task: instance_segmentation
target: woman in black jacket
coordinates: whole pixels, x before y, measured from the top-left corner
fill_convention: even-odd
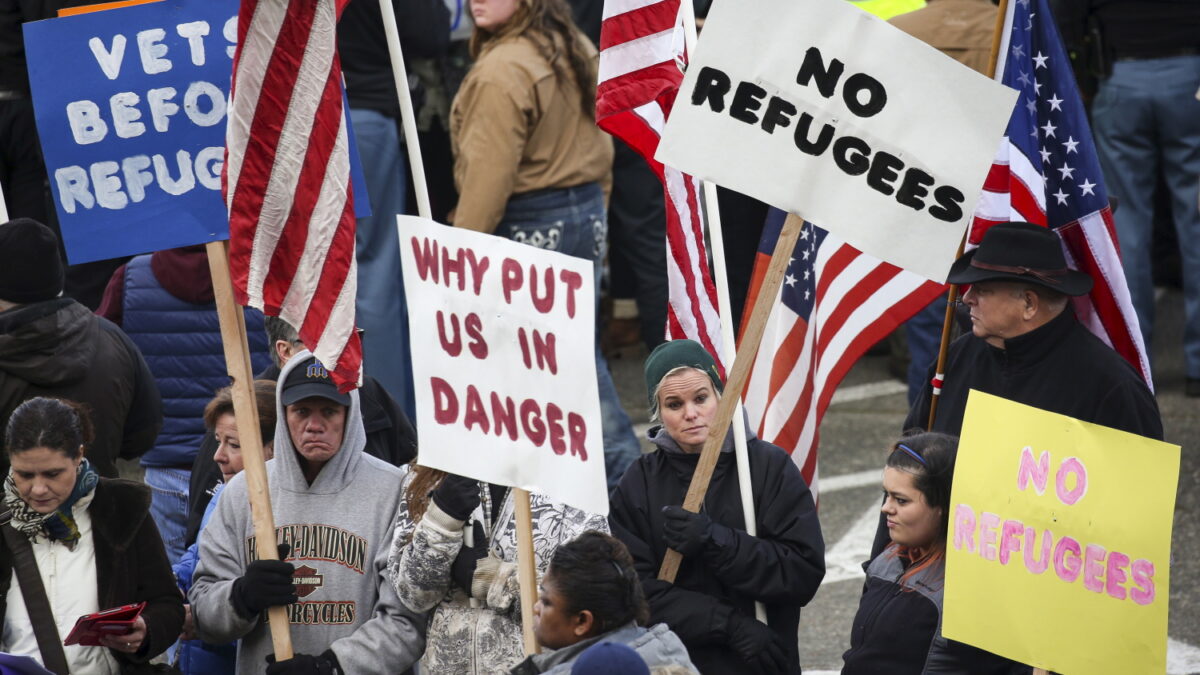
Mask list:
[[[183,624],[184,608],[155,525],[149,517],[150,491],[143,485],[124,480],[100,478],[83,456],[91,437],[91,426],[85,411],[74,402],[38,397],[22,403],[9,419],[5,437],[11,471],[5,483],[4,506],[7,522],[0,529],[0,615],[4,619],[0,651],[31,656],[56,673],[138,673],[155,671],[148,661],[166,650],[176,639]],[[102,636],[98,646],[61,646],[79,616],[143,601],[146,605],[128,632]],[[20,559],[32,559],[29,578],[22,580]]]
[[[951,490],[957,447],[957,437],[929,432],[904,437],[892,447],[883,475],[884,500],[881,510],[892,542],[867,567],[867,578],[852,628],[850,649],[844,653],[843,675],[954,673],[977,675],[1012,675],[1029,673],[1031,669],[976,648],[944,638],[940,631]]]
[[[797,467],[782,449],[750,436],[747,447],[758,536],[746,534],[730,432],[726,438],[700,513],[686,512],[680,506],[688,488],[723,387],[712,357],[694,340],[676,340],[659,345],[646,361],[645,368],[652,418],[663,423],[648,433],[657,450],[640,458],[625,473],[611,500],[610,523],[613,534],[627,545],[634,559],[651,611],[650,623],[666,623],[683,641],[696,667],[704,673],[800,673],[797,632],[801,607],[813,597],[824,576],[824,545],[812,496]],[[675,583],[657,580],[658,569],[669,546],[684,555]],[[767,624],[755,620],[755,601],[766,604]]]

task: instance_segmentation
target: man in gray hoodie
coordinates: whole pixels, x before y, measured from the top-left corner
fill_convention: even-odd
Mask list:
[[[239,639],[238,673],[266,672],[272,675],[317,675],[404,672],[423,652],[426,617],[403,607],[385,573],[391,532],[400,499],[401,470],[364,453],[365,438],[358,392],[339,394],[324,367],[306,352],[285,365],[278,383],[278,418],[274,458],[266,465],[281,561],[257,560],[252,520],[248,509],[244,473],[235,477],[223,491],[212,519],[200,537],[200,557],[189,597],[198,637],[214,645]],[[264,610],[286,604],[295,654],[293,659],[275,662]]]

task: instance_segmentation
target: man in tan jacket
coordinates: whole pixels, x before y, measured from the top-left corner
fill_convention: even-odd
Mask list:
[[[980,73],[987,75],[987,69],[998,10],[990,0],[930,0],[924,8],[896,16],[889,20],[892,25],[921,40]]]

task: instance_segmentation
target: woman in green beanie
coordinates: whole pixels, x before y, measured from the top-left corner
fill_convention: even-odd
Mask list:
[[[801,607],[813,597],[824,575],[824,545],[812,496],[798,469],[784,450],[756,438],[747,428],[747,448],[758,536],[751,536],[745,531],[730,429],[725,431],[725,441],[699,514],[680,508],[712,423],[724,385],[711,355],[693,340],[674,340],[661,345],[646,359],[645,372],[652,420],[661,423],[647,433],[657,449],[639,459],[623,476],[611,500],[610,523],[614,535],[626,544],[634,559],[651,611],[651,623],[665,623],[682,639],[700,672],[800,673],[797,632]],[[656,575],[669,546],[685,556],[674,584],[658,580]],[[754,602],[766,604],[768,619],[766,626],[755,619]]]

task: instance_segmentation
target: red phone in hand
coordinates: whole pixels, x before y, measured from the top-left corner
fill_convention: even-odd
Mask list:
[[[64,641],[65,645],[101,646],[100,638],[105,635],[123,635],[132,632],[136,620],[146,605],[145,601],[102,611],[80,617],[70,633]]]

